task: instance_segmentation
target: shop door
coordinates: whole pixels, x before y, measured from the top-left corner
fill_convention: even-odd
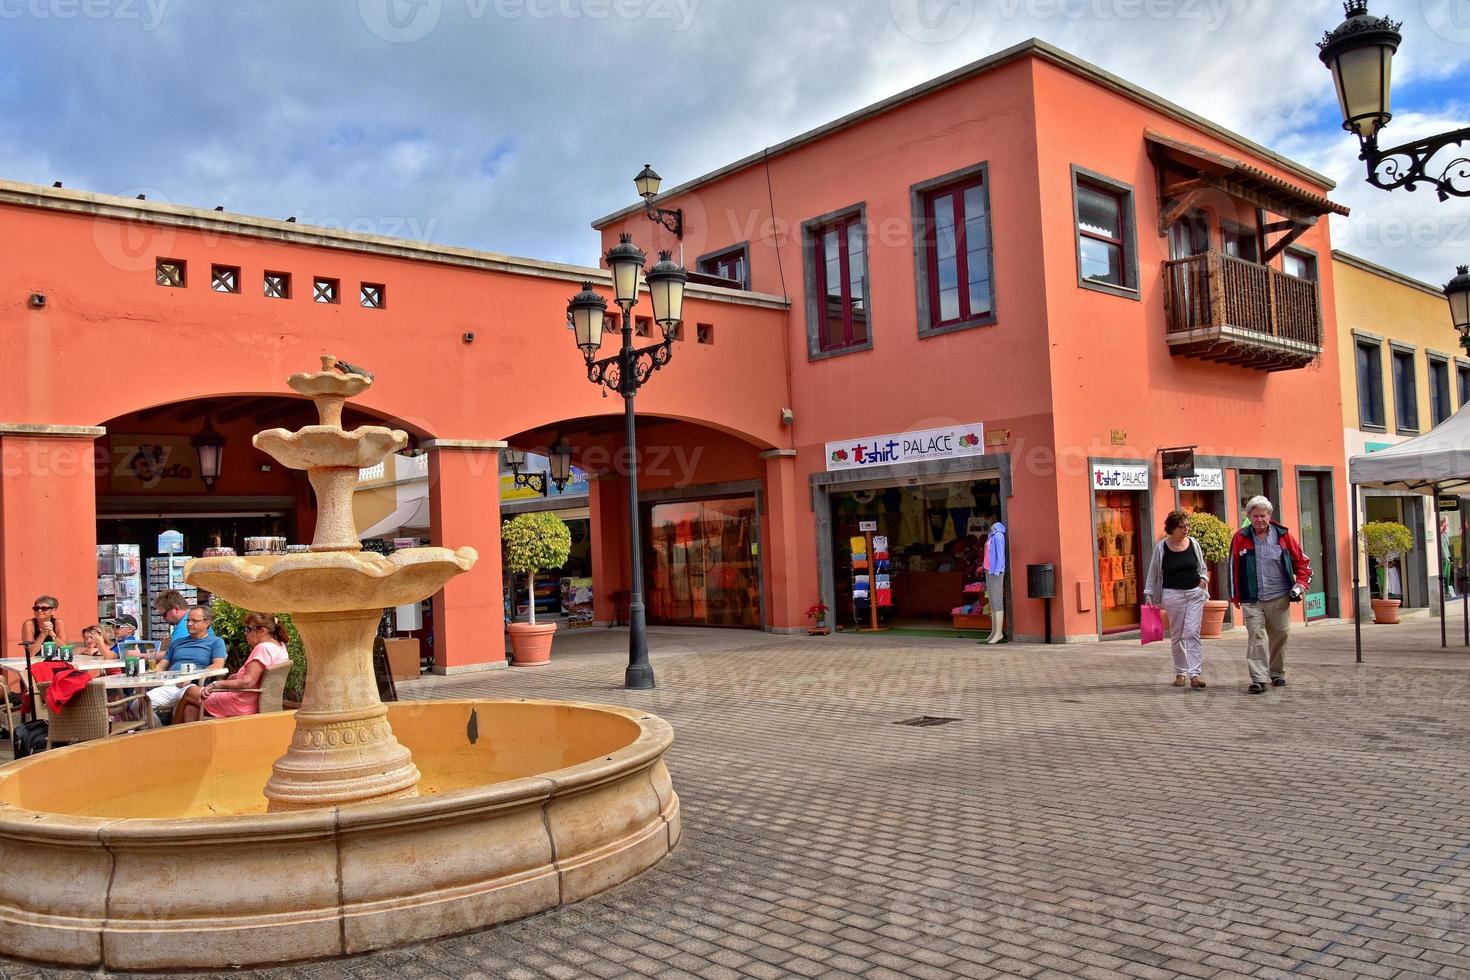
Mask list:
[[[1215,491],[1179,491],[1179,509],[1188,515],[1198,512],[1212,514],[1228,524],[1228,519],[1223,516],[1223,494]],[[1213,568],[1209,588],[1210,599],[1221,600],[1228,599],[1226,592],[1228,569],[1228,563],[1223,562]]]
[[[676,625],[700,625],[759,628],[760,618],[757,512],[753,496],[657,504],[649,508],[648,559],[650,585],[647,607],[649,622]]]
[[[1307,474],[1299,477],[1299,516],[1298,539],[1313,571],[1313,578],[1304,601],[1305,614],[1308,620],[1326,618],[1329,614],[1327,591],[1330,575],[1325,561],[1328,550],[1326,546],[1331,539],[1331,530],[1326,524],[1325,501],[1330,488],[1321,474]]]
[[[1142,581],[1139,495],[1135,492],[1118,491],[1114,492],[1097,492],[1095,496],[1095,514],[1097,570],[1101,609],[1101,624],[1103,633],[1121,632],[1138,627]]]

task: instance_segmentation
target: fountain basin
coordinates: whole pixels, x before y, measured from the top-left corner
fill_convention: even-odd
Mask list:
[[[54,750],[0,768],[0,953],[46,963],[128,970],[224,968],[340,956],[479,929],[587,898],[647,870],[676,845],[680,834],[679,802],[662,759],[673,739],[669,725],[646,712],[586,703],[539,701],[438,701],[389,704],[387,719],[423,774],[417,799],[268,814],[262,787],[293,736],[294,716],[284,712],[170,728]]]

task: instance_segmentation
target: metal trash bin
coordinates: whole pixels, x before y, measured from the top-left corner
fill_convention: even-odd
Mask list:
[[[1054,564],[1027,564],[1027,577],[1028,597],[1034,599],[1052,599],[1056,597],[1056,572]]]

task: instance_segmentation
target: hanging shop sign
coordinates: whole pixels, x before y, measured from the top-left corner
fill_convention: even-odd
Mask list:
[[[1150,468],[1148,464],[1094,464],[1092,468],[1094,490],[1148,491],[1150,487]]]
[[[858,439],[826,443],[826,467],[828,471],[863,468],[876,465],[889,465],[966,457],[982,456],[986,453],[983,424],[977,422],[972,424],[888,434]]]
[[[1224,487],[1223,469],[1196,468],[1194,477],[1182,477],[1177,480],[1177,488],[1182,491],[1223,491]]]

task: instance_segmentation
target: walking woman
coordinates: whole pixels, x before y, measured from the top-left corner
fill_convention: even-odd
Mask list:
[[[1188,514],[1175,510],[1167,516],[1164,527],[1165,535],[1156,545],[1151,555],[1144,593],[1144,604],[1153,604],[1154,597],[1160,597],[1170,621],[1171,649],[1176,675],[1173,684],[1178,687],[1206,688],[1206,683],[1202,677],[1202,653],[1200,633],[1203,608],[1208,596],[1209,571],[1199,543],[1188,535]]]

